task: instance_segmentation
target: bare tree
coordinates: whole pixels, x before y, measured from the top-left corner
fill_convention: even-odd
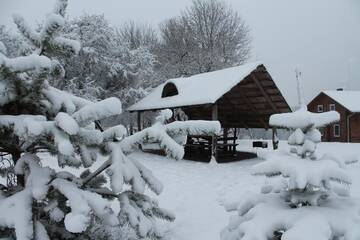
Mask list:
[[[128,45],[130,49],[137,49],[141,47],[145,47],[149,49],[149,50],[153,50],[158,45],[159,39],[156,31],[151,25],[145,24],[137,23],[133,21],[129,21],[129,22],[124,23],[121,27],[117,29],[117,33],[121,42],[126,44]]]
[[[244,63],[250,57],[251,43],[251,39],[248,27],[237,12],[224,2],[219,0],[194,0],[192,6],[188,8],[178,17],[173,18],[166,21],[160,26],[162,40],[159,52],[160,58],[166,71],[170,72],[173,76],[188,75],[216,70]]]

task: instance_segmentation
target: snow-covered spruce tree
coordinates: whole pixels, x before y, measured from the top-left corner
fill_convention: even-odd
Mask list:
[[[22,35],[33,45],[35,50],[31,55],[12,58],[6,57],[6,46],[0,43],[0,150],[2,154],[11,154],[14,165],[14,170],[18,177],[17,187],[0,186],[0,238],[24,240],[29,239],[94,239],[87,230],[94,221],[110,226],[127,225],[131,226],[139,238],[161,238],[156,219],[173,220],[175,216],[159,207],[156,201],[145,194],[146,187],[159,195],[162,190],[162,184],[148,170],[135,159],[129,157],[130,153],[149,140],[158,141],[169,157],[181,160],[184,149],[171,138],[187,134],[213,133],[219,131],[219,122],[175,122],[165,125],[164,120],[172,116],[169,111],[164,111],[153,126],[132,136],[127,136],[124,126],[116,126],[101,132],[95,128],[95,121],[121,113],[121,102],[116,98],[110,98],[94,103],[59,90],[50,86],[47,80],[64,75],[64,69],[54,57],[60,54],[71,56],[80,50],[79,42],[62,37],[59,33],[64,21],[64,15],[67,4],[67,0],[58,0],[54,9],[47,17],[39,32],[31,29],[21,17],[15,15],[14,19]],[[81,167],[87,170],[79,177],[67,171],[56,171],[50,167],[43,167],[44,159],[49,161],[54,160],[53,167]],[[118,214],[112,210],[109,200],[105,196],[118,201],[120,209]],[[103,161],[102,165],[93,171],[89,170],[95,161]],[[110,179],[110,184],[106,185],[106,179]]]
[[[236,215],[232,217],[229,224],[221,233],[222,240],[265,240],[270,239],[293,240],[337,240],[341,239],[348,240],[360,239],[360,232],[359,228],[360,216],[358,200],[350,198],[348,186],[352,183],[344,168],[345,164],[350,163],[341,159],[337,159],[326,154],[320,157],[316,155],[316,144],[321,141],[321,134],[318,129],[339,120],[339,115],[336,111],[321,113],[312,113],[307,111],[306,106],[292,113],[274,114],[270,119],[270,125],[289,129],[293,132],[288,139],[288,144],[293,147],[290,153],[280,151],[263,153],[265,161],[254,166],[251,174],[258,175],[264,175],[272,180],[261,188],[261,194],[248,193],[240,201],[226,206],[228,211],[237,211]]]

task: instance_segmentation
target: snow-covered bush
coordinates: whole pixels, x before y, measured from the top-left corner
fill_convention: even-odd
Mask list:
[[[344,169],[347,161],[330,156],[326,154],[320,157],[316,155],[316,144],[321,141],[321,134],[318,129],[339,120],[339,114],[333,111],[322,113],[310,113],[305,106],[297,111],[290,113],[276,114],[270,117],[270,125],[289,129],[292,132],[288,139],[288,144],[294,147],[288,152],[279,151],[262,153],[262,157],[266,160],[252,167],[252,175],[264,175],[271,179],[261,188],[261,194],[248,193],[238,202],[226,205],[226,210],[231,211],[237,211],[236,215],[232,217],[228,226],[222,232],[220,237],[224,240],[246,239],[257,240],[273,239],[290,240],[306,239],[311,240],[336,240],[340,239],[353,240],[360,239],[360,232],[358,227],[360,216],[358,201],[349,197],[349,186],[352,180]]]
[[[121,102],[116,98],[110,98],[97,102],[92,102],[57,89],[49,85],[48,80],[64,76],[64,69],[56,58],[60,55],[69,57],[79,52],[80,44],[76,41],[65,38],[59,33],[63,25],[67,0],[58,0],[52,13],[48,14],[39,32],[32,30],[21,16],[14,16],[14,20],[21,34],[32,44],[35,51],[30,55],[12,58],[7,58],[5,45],[0,44],[0,152],[11,155],[18,182],[17,187],[0,186],[0,238],[19,239],[96,239],[88,229],[99,224],[113,226],[132,226],[138,238],[160,238],[161,234],[156,219],[172,221],[175,216],[158,206],[158,202],[145,194],[146,187],[156,194],[161,194],[163,186],[142,164],[128,156],[140,145],[150,139],[158,142],[170,157],[181,159],[183,155],[182,147],[172,139],[173,135],[204,132],[213,133],[219,131],[219,122],[189,122],[164,124],[165,120],[172,116],[170,111],[163,111],[155,125],[132,136],[127,136],[124,126],[115,126],[102,132],[95,128],[94,122],[121,113]],[[50,154],[56,156],[57,162],[50,166],[83,168],[87,170],[79,176],[74,175],[67,171],[58,172],[51,168],[42,166],[44,158],[54,159]],[[120,206],[119,214],[112,211],[110,199],[117,201]],[[93,163],[100,160],[104,163],[93,171],[89,170]],[[105,184],[109,178],[110,184]]]

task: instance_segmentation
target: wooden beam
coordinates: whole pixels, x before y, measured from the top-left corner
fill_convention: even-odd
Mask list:
[[[261,84],[257,78],[252,74],[251,73],[251,77],[255,83],[257,85],[259,89],[267,100],[269,104],[274,111],[275,112],[279,112],[277,108],[273,102],[272,101],[268,94],[266,92]]]
[[[217,156],[218,158],[217,151],[217,136],[214,134],[212,134],[212,139],[211,152],[212,150],[211,154],[215,159],[217,162]],[[213,104],[212,109],[212,120],[218,120],[218,106],[215,102],[215,104]]]

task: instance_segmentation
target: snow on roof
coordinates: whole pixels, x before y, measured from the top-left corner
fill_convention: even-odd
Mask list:
[[[138,102],[128,108],[129,111],[146,110],[167,108],[214,103],[246,77],[259,66],[263,64],[259,62],[254,62],[221,70],[199,74],[184,78],[169,79],[164,83],[155,88],[150,94]],[[177,95],[162,98],[162,93],[164,86],[168,83],[174,83],[178,91]]]
[[[339,91],[335,90],[331,90],[329,91],[323,91],[324,95],[325,94],[352,112],[360,112],[360,91],[351,91],[345,90]]]

